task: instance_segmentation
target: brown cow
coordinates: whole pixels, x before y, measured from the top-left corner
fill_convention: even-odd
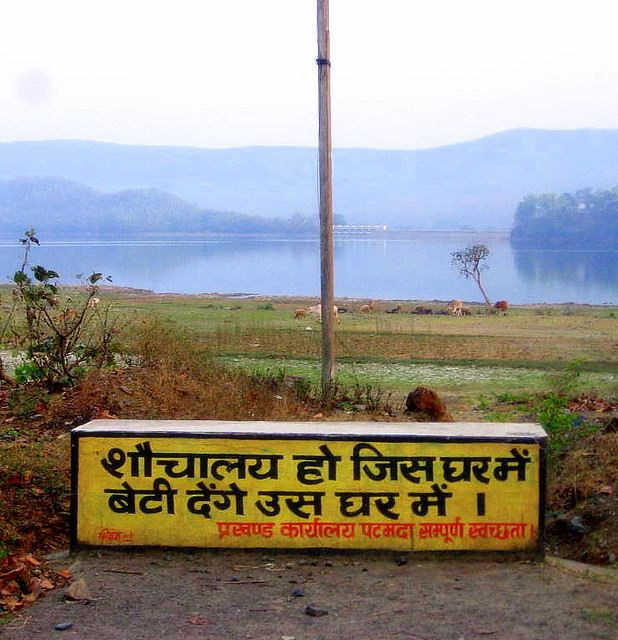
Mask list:
[[[505,300],[500,300],[495,303],[494,308],[498,311],[502,312],[504,315],[508,315],[509,303]]]
[[[374,299],[370,299],[368,303],[368,304],[361,306],[360,311],[363,313],[369,313],[373,311],[375,305],[375,301]]]
[[[449,310],[453,315],[457,316],[461,316],[462,314],[463,302],[460,300],[451,300],[447,306]]]
[[[430,308],[423,305],[417,305],[412,312],[414,314],[422,315],[426,315],[433,314],[433,310]]]

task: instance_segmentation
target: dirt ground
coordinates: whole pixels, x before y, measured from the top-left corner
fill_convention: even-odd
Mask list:
[[[106,550],[83,550],[53,562],[56,568],[70,568],[73,580],[85,588],[74,593],[80,600],[67,600],[66,589],[55,589],[18,614],[0,630],[1,640],[29,640],[33,638],[75,638],[81,640],[147,640],[165,638],[188,640],[350,640],[389,639],[412,640],[469,640],[480,638],[495,640],[585,640],[618,638],[618,572],[606,569],[594,576],[553,564],[472,556],[423,556],[365,552],[230,550]]]

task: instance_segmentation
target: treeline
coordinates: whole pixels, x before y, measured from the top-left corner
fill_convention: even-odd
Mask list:
[[[592,248],[615,249],[618,245],[618,186],[613,189],[593,191],[589,188],[570,193],[557,194],[547,193],[525,196],[516,209],[511,237],[512,242],[516,247],[543,248]]]
[[[0,180],[0,236],[11,237],[22,234],[25,229],[36,227],[38,234],[46,237],[59,236],[105,236],[123,234],[164,233],[219,233],[242,234],[310,235],[318,234],[318,220],[311,216],[294,215],[290,218],[253,216],[201,208],[171,194],[154,188],[131,189],[109,194],[103,194],[73,181],[52,177],[28,177],[10,180]]]

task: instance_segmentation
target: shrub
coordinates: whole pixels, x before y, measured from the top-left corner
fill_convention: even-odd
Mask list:
[[[39,265],[30,268],[29,258],[32,248],[40,244],[31,228],[20,241],[25,250],[21,268],[13,274],[13,306],[0,336],[10,333],[14,346],[23,353],[24,363],[16,368],[15,381],[19,384],[42,381],[51,388],[71,385],[89,366],[100,367],[110,362],[115,328],[109,306],[100,305],[98,295],[100,282],[107,280],[102,273],[94,273],[86,278],[81,289],[66,293],[61,290],[58,284],[59,273]],[[8,376],[0,365],[3,380],[8,381]]]

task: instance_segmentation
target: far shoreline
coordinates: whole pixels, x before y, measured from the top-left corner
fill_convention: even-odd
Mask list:
[[[300,302],[310,304],[319,303],[319,297],[306,294],[299,295],[271,294],[243,292],[231,292],[227,293],[217,292],[184,293],[174,292],[156,292],[152,290],[110,285],[104,285],[100,287],[101,293],[136,295],[161,298],[165,297],[176,298],[239,300],[265,300],[280,301],[284,303]],[[610,303],[600,303],[596,304],[570,301],[562,302],[547,302],[509,303],[509,306],[516,308],[561,307],[577,307],[610,309],[618,306],[618,304]],[[375,298],[377,303],[388,304],[404,303],[418,305],[446,305],[450,301],[445,299],[419,299]],[[364,297],[335,296],[335,301],[338,302],[358,304],[367,302],[368,298]],[[465,305],[476,308],[483,308],[487,306],[484,302],[476,300],[461,300]]]

